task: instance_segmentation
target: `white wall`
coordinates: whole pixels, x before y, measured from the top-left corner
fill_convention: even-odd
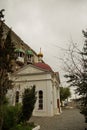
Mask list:
[[[34,85],[36,86],[37,98],[36,105],[35,103],[35,108],[33,112],[33,115],[36,116],[52,116],[56,113],[57,113],[58,110],[57,105],[57,99],[58,97],[56,88],[55,85],[53,89],[53,84],[52,80],[51,73],[42,73],[44,72],[40,70],[38,71],[34,69],[36,68],[31,68],[31,65],[30,68],[25,68],[25,70],[23,69],[24,70],[18,73],[19,74],[21,75],[17,75],[13,76],[13,79],[15,83],[15,86],[13,92],[14,94],[17,90],[20,91],[20,100],[19,100],[21,103],[22,99],[22,94],[24,91],[24,89]],[[39,90],[42,90],[43,92],[43,110],[39,110],[38,107],[38,94]],[[32,74],[30,73],[29,75],[28,72],[30,69],[32,73]],[[14,100],[13,104],[15,104],[15,93],[14,96]],[[25,76],[25,71],[28,74],[26,75]],[[35,72],[39,72],[37,73],[35,75]],[[34,74],[33,72],[34,70]],[[23,74],[24,72],[24,76]]]

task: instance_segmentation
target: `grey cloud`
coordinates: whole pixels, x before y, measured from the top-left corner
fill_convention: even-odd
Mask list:
[[[54,57],[57,56],[62,56],[62,52],[63,53],[60,49],[61,48],[56,47],[55,44],[61,47],[66,47],[67,49],[67,43],[69,42],[70,36],[71,35],[73,39],[74,42],[80,43],[82,42],[81,37],[82,39],[82,29],[83,29],[87,28],[87,0],[0,0],[0,9],[5,8],[5,17],[7,25],[8,25],[13,28],[14,31],[27,43],[36,51],[38,52],[41,46],[44,54],[44,59],[52,65],[55,69],[59,67],[57,67],[58,61],[60,65],[60,62]],[[55,53],[53,52],[54,50],[55,52]],[[54,63],[55,61],[55,65]]]

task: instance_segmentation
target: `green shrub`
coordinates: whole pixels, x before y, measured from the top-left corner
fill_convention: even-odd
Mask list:
[[[15,126],[16,125],[17,125],[18,120],[19,116],[18,118],[18,113],[20,112],[20,108],[17,104],[17,106],[5,106],[4,109],[3,122],[3,128],[2,126],[3,130],[9,130],[10,128]]]
[[[82,111],[80,113],[84,115],[85,119],[85,123],[87,123],[87,105],[85,106],[81,106],[80,110]]]
[[[9,130],[32,130],[33,126],[29,125],[31,124],[27,124],[21,123],[23,124],[19,124]]]
[[[32,88],[26,88],[24,91],[22,99],[22,110],[20,114],[21,114],[20,117],[19,123],[20,122],[25,122],[29,120],[32,115],[33,110],[35,105],[36,99],[36,97],[35,86],[30,87]]]

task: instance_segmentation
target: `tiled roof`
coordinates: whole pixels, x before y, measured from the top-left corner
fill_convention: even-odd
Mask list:
[[[52,71],[51,67],[47,64],[40,62],[34,64],[35,66],[40,68],[43,69],[47,70],[48,71]]]

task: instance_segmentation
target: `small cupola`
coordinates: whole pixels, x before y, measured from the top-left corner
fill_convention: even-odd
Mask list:
[[[33,50],[26,50],[27,62],[28,64],[33,62],[33,55],[34,55],[32,51]]]
[[[40,51],[38,55],[38,61],[41,62],[42,62],[43,55],[41,51],[41,47],[40,50]]]
[[[20,64],[24,64],[24,61],[25,51],[19,48],[17,48],[16,50],[15,48],[16,58],[17,56],[16,62],[18,62]]]

